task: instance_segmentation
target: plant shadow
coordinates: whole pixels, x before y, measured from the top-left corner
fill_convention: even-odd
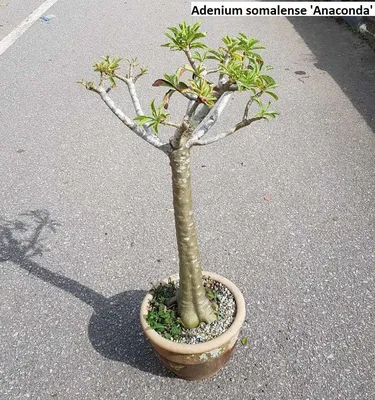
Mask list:
[[[107,298],[74,280],[49,270],[33,260],[34,256],[42,256],[47,249],[44,244],[46,231],[55,232],[59,224],[51,218],[49,212],[45,210],[35,210],[20,215],[20,218],[12,221],[0,218],[0,262],[11,262],[41,280],[67,292],[93,308],[93,312],[88,325],[88,337],[94,349],[106,358],[124,363],[145,372],[164,377],[175,377],[164,368],[153,353],[151,346],[144,337],[139,321],[139,307],[133,307],[140,304],[147,291],[139,290],[132,290]]]
[[[139,321],[139,307],[134,308],[134,304],[140,305],[147,291],[136,290],[124,292],[114,296],[101,303],[99,307],[95,308],[88,327],[88,334],[91,344],[98,353],[109,359],[125,363],[145,372],[164,377],[175,377],[165,369],[154,354],[150,345],[144,336]]]

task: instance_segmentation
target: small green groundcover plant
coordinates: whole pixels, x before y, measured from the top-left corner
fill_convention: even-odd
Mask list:
[[[170,279],[167,283],[161,283],[151,289],[152,299],[149,305],[149,312],[146,319],[150,327],[167,339],[177,340],[180,339],[184,326],[178,314],[178,310],[176,301],[178,290],[178,284]],[[203,276],[203,283],[207,296],[210,300],[214,308],[218,311],[217,307],[218,293],[214,286],[214,281],[207,276]]]
[[[213,323],[217,318],[214,305],[205,291],[202,281],[202,271],[192,204],[190,161],[191,151],[197,147],[211,144],[228,137],[245,128],[248,134],[250,125],[258,121],[272,119],[278,114],[271,109],[271,101],[278,99],[274,91],[277,85],[269,73],[272,68],[265,64],[259,52],[263,49],[258,40],[243,33],[234,37],[226,35],[222,39],[222,44],[217,48],[208,47],[203,41],[207,34],[201,30],[201,23],[190,24],[183,22],[174,27],[169,27],[166,34],[168,42],[162,45],[170,50],[183,53],[187,61],[174,72],[165,74],[154,82],[153,86],[166,89],[161,103],[151,100],[149,111],[144,112],[136,90],[137,80],[147,73],[147,69],[139,67],[136,59],[125,60],[126,68],[121,70],[122,58],[106,56],[94,64],[94,69],[99,75],[98,82],[88,81],[80,81],[88,90],[98,94],[105,104],[127,128],[168,157],[172,175],[172,189],[178,252],[179,256],[179,287],[177,295],[177,315],[184,328],[195,328],[201,323]],[[217,123],[233,95],[240,91],[249,94],[243,106],[242,118],[234,122],[231,128],[209,135],[210,131]],[[131,118],[110,98],[110,91],[115,89],[119,83],[125,83],[134,107],[135,116]],[[186,111],[182,119],[178,121],[174,120],[168,111],[171,102],[177,96],[182,96],[186,101]],[[167,139],[163,139],[162,127],[175,130]],[[173,328],[170,333],[172,338],[176,333],[178,328]],[[166,313],[163,324],[168,324],[169,318]]]
[[[154,286],[151,291],[153,296],[150,302],[150,310],[146,318],[147,321],[151,328],[167,339],[172,339],[177,340],[180,336],[182,328],[182,322],[178,315],[174,302],[169,303],[170,299],[173,299],[176,295],[176,285],[173,281],[169,281],[168,284],[164,284],[160,283],[158,286]]]

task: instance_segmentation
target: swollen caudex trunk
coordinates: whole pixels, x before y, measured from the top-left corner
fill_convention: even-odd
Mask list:
[[[177,299],[178,305],[178,313],[183,323],[186,328],[193,328],[198,326],[200,322],[210,323],[215,321],[217,318],[212,305],[206,296],[205,289],[202,282],[202,271],[198,247],[196,230],[192,207],[190,160],[190,149],[184,146],[188,138],[182,135],[178,148],[173,150],[170,154],[170,163],[172,171],[173,199],[179,259],[179,274],[180,278],[178,295]]]

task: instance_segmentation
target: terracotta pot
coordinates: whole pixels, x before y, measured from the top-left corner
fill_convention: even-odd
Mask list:
[[[235,318],[232,324],[226,332],[220,336],[212,340],[203,343],[193,344],[177,343],[166,339],[161,336],[155,331],[149,327],[146,318],[149,308],[149,302],[152,298],[152,294],[148,293],[142,302],[140,316],[141,324],[145,334],[150,341],[155,352],[164,365],[171,371],[178,376],[187,380],[199,380],[208,378],[214,375],[223,368],[228,361],[235,347],[241,327],[245,319],[245,302],[241,292],[232,282],[225,278],[214,273],[204,271],[203,274],[225,285],[234,296],[237,310]],[[168,279],[178,280],[178,274],[163,281],[168,283]]]

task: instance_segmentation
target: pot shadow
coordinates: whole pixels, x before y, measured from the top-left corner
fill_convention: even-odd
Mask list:
[[[11,262],[39,279],[67,292],[93,308],[93,312],[88,325],[88,337],[94,349],[105,358],[125,363],[142,371],[164,377],[175,377],[164,368],[153,353],[151,346],[145,338],[142,331],[139,320],[139,307],[134,308],[134,304],[140,305],[147,292],[143,290],[134,290],[126,291],[111,297],[107,298],[102,295],[72,279],[51,271],[35,262],[32,258],[36,256],[42,256],[47,249],[44,244],[45,238],[43,234],[47,231],[55,232],[59,224],[51,218],[49,212],[45,210],[35,210],[20,215],[20,219],[12,221],[0,218],[0,262]]]
[[[139,321],[139,308],[134,308],[134,304],[140,305],[147,291],[136,290],[124,292],[107,299],[95,308],[88,327],[88,334],[91,344],[98,353],[109,359],[125,363],[145,372],[164,377],[174,377],[159,361],[153,351],[151,346],[144,336]]]

